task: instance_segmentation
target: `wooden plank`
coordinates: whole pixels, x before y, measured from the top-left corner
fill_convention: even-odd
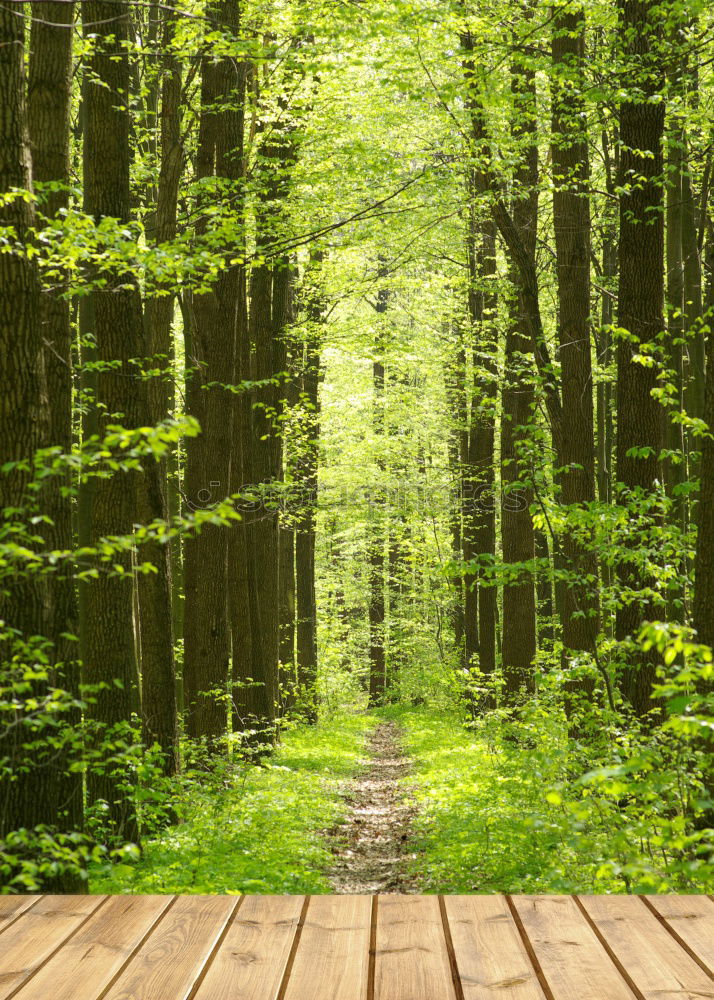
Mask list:
[[[465,1000],[493,1000],[494,996],[506,996],[511,1000],[543,1000],[544,996],[536,974],[504,896],[446,896],[444,902],[457,966]]]
[[[714,982],[675,940],[641,901],[633,896],[593,896],[581,898],[581,902],[616,958],[641,994],[648,1000],[684,1000],[714,997]]]
[[[375,964],[375,979],[374,1000],[454,1000],[455,994],[445,936],[437,896],[390,896],[386,895],[378,898]]]
[[[80,929],[42,968],[19,993],[18,1000],[93,1000],[108,987],[174,900],[169,896],[126,896],[113,896]]]
[[[16,992],[20,986],[30,978],[65,940],[105,901],[105,897],[91,896],[57,896],[47,895],[6,929],[2,936],[2,944],[0,952],[0,1000],[5,1000]]]
[[[142,946],[102,1000],[186,1000],[192,992],[239,902],[238,897],[189,895],[178,897],[156,929]]]
[[[266,897],[253,896],[245,898],[202,982],[194,1000],[274,1000],[278,995],[294,939],[305,897]]]
[[[548,986],[557,1000],[632,1000],[633,993],[616,968],[572,898],[565,896],[517,896],[512,900],[530,945]]]
[[[367,1000],[372,897],[364,895],[358,896],[317,896],[310,899],[305,921],[285,994],[285,1000]]]
[[[714,904],[708,896],[686,896],[662,895],[647,898],[647,902],[667,923],[679,937],[698,957],[706,965],[710,972],[714,972]]]
[[[31,896],[4,895],[0,897],[0,934],[13,921],[17,919],[20,915],[33,906],[42,898],[38,895]]]

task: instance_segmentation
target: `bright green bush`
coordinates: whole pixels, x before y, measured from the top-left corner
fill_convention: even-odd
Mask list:
[[[345,806],[339,795],[341,784],[359,768],[365,737],[375,720],[365,715],[336,716],[314,727],[299,727],[287,733],[275,754],[259,765],[238,761],[216,763],[211,771],[195,767],[177,779],[178,794],[174,804],[182,821],[178,826],[168,827],[146,842],[140,860],[96,866],[89,877],[92,893],[231,893],[297,894],[330,892],[326,874],[332,860],[324,832],[341,820]]]

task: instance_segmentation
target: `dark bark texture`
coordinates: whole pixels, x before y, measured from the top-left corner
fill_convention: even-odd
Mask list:
[[[128,97],[130,82],[130,66],[127,45],[133,34],[127,5],[114,2],[85,2],[82,7],[86,33],[95,36],[84,93],[85,111],[84,157],[85,209],[98,223],[109,217],[124,225],[130,224],[130,158]],[[105,686],[95,694],[87,715],[101,727],[112,728],[130,720],[136,676],[131,562],[129,554],[116,553],[109,564],[98,561],[98,577],[87,586],[85,618],[81,624],[85,683]],[[111,269],[100,275],[106,283],[91,292],[97,357],[100,364],[95,404],[99,411],[100,434],[113,422],[133,429],[141,425],[141,385],[134,360],[143,354],[143,323],[140,295],[134,276],[121,269]],[[89,513],[89,543],[94,546],[107,536],[131,537],[135,512],[135,474],[121,471],[93,483]],[[103,769],[92,767],[87,776],[88,802],[107,801],[109,824],[118,839],[138,840],[136,813],[119,785],[128,777],[116,774],[110,764]],[[112,564],[121,566],[121,574],[112,569]]]
[[[647,497],[663,474],[660,461],[663,422],[661,404],[652,396],[657,384],[655,365],[643,365],[639,359],[644,346],[654,344],[664,329],[664,238],[663,141],[665,104],[650,99],[663,89],[658,52],[660,37],[655,21],[658,7],[652,0],[620,0],[620,23],[624,38],[629,87],[639,87],[643,98],[626,100],[620,110],[620,214],[618,326],[629,332],[617,345],[617,403],[618,425],[616,452],[617,479],[628,495]],[[632,595],[617,611],[616,638],[636,637],[641,624],[660,615],[649,596],[638,596],[653,583],[639,564],[638,551],[633,550],[631,559],[619,566],[619,579],[624,592]],[[622,692],[639,716],[652,710],[651,690],[656,667],[651,657],[633,654],[634,661],[622,677]],[[651,516],[644,515],[645,526],[656,524]]]

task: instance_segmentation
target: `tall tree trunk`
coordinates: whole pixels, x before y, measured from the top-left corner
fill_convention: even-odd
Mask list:
[[[72,29],[75,5],[39,2],[32,5],[33,18],[30,42],[28,93],[28,118],[34,183],[59,182],[60,187],[45,194],[42,201],[43,215],[54,221],[69,203],[70,163],[70,118],[72,95]],[[45,348],[45,369],[47,382],[48,412],[47,444],[69,456],[72,449],[72,395],[71,320],[66,281],[54,289],[43,291],[40,314],[41,333]],[[56,662],[54,683],[75,699],[79,697],[80,675],[79,649],[75,638],[79,627],[76,589],[71,568],[67,565],[49,579],[51,617],[48,634],[54,642],[53,658]],[[60,476],[52,477],[45,491],[45,506],[52,523],[46,527],[45,536],[50,549],[68,552],[74,548],[71,493],[72,477],[69,468]],[[70,762],[67,752],[57,754],[58,821],[66,830],[82,830],[84,821],[82,772],[72,773],[68,767]],[[76,878],[64,877],[60,891],[82,891],[86,883]],[[70,727],[81,723],[81,709],[73,708],[63,716]]]
[[[211,509],[229,495],[231,464],[231,393],[223,387],[233,383],[239,329],[240,270],[227,266],[210,290],[193,296],[193,325],[186,357],[191,372],[187,392],[188,409],[201,424],[201,434],[187,442],[186,455],[185,493],[194,510]],[[228,622],[228,547],[231,529],[221,524],[205,524],[197,535],[185,541],[184,699],[187,714],[186,731],[192,738],[205,738],[213,747],[226,734],[228,725],[227,702],[229,687],[230,636]],[[199,178],[217,177],[239,185],[242,171],[242,111],[235,97],[241,94],[241,66],[228,56],[217,62],[205,57],[202,69],[201,117],[197,161]],[[213,9],[216,24],[236,36],[238,29],[238,6],[224,0]],[[207,219],[201,220],[200,234],[206,233]]]
[[[228,561],[228,606],[231,646],[231,679],[232,729],[234,733],[250,729],[255,707],[252,703],[255,695],[262,696],[252,685],[253,642],[254,626],[251,616],[255,585],[254,551],[249,544],[248,512],[244,504],[240,504],[242,521],[233,526],[229,536]],[[251,484],[252,468],[252,427],[251,396],[245,387],[232,396],[230,404],[231,436],[230,469],[230,495],[235,496]],[[249,382],[252,376],[248,312],[247,271],[244,263],[234,263],[236,274],[236,341],[234,353],[232,382],[236,385]],[[240,219],[245,215],[246,135],[245,121],[249,64],[245,62],[238,66],[238,78],[234,91],[234,98],[239,108],[240,174],[241,184],[234,193],[236,214]],[[246,233],[242,227],[236,236],[235,256],[242,262],[246,256]]]
[[[693,603],[693,622],[699,642],[714,648],[714,329],[707,333],[706,388],[704,419],[709,429],[708,434],[701,439],[701,484],[698,508],[698,529],[696,551],[694,596]],[[707,216],[707,251],[706,268],[709,278],[706,307],[709,315],[714,315],[714,224]]]
[[[492,219],[488,218],[480,224],[480,244],[475,248],[478,262],[476,270],[481,283],[478,293],[480,299],[476,312],[479,318],[474,355],[475,384],[469,449],[470,465],[476,477],[477,503],[474,513],[474,548],[482,560],[483,567],[480,571],[478,620],[479,624],[479,667],[484,674],[491,675],[496,667],[497,588],[488,579],[488,564],[495,562],[496,548],[495,451],[496,412],[498,392],[498,332],[495,324],[498,300],[493,281],[497,273],[496,250],[496,230]]]
[[[601,256],[601,285],[600,336],[596,339],[600,372],[600,377],[597,388],[597,460],[598,498],[601,504],[612,503],[613,479],[612,474],[614,435],[613,388],[609,372],[612,361],[612,340],[611,329],[614,318],[614,304],[617,273],[617,214],[613,207],[613,198],[608,198],[605,204]],[[614,197],[617,167],[613,162],[608,132],[605,128],[602,133],[602,148],[605,167],[605,181],[607,194]],[[612,567],[606,554],[600,561],[601,578],[605,589],[612,585]],[[612,634],[612,619],[609,615],[603,625]]]
[[[683,225],[683,128],[675,122],[668,138],[666,186],[666,270],[667,328],[668,332],[666,365],[671,374],[671,381],[674,391],[674,409],[662,410],[664,447],[670,454],[663,463],[665,484],[672,507],[672,521],[684,533],[687,523],[687,502],[681,491],[687,472],[683,424],[672,417],[680,413],[684,406],[684,373],[683,338],[685,331],[684,296]],[[683,621],[686,593],[682,573],[677,584],[671,583],[668,595],[668,618],[674,621]],[[681,88],[676,78],[673,82],[675,91]]]
[[[451,489],[449,526],[450,525],[452,556],[455,565],[459,565],[463,557],[462,542],[462,476],[458,429],[453,425],[449,429],[448,455]],[[452,583],[454,591],[453,606],[453,623],[455,644],[463,662],[464,626],[464,603],[463,574],[459,571],[452,576]],[[450,390],[447,385],[447,395]],[[454,406],[450,406],[452,413]]]
[[[128,47],[132,34],[130,16],[125,4],[114,2],[87,2],[82,6],[85,34],[92,37],[93,48],[88,60],[89,79],[84,92],[85,112],[84,155],[85,210],[99,224],[108,217],[126,226],[130,221],[130,123],[129,110],[130,69]],[[87,588],[81,632],[85,684],[102,685],[88,705],[87,716],[107,730],[130,721],[132,689],[136,684],[131,555],[117,551],[111,562],[122,569],[121,573],[98,561],[98,576]],[[140,377],[133,360],[143,355],[141,299],[135,277],[118,266],[100,274],[105,283],[91,292],[97,357],[99,364],[95,405],[99,410],[100,434],[118,418],[123,426],[132,429],[141,425]],[[89,513],[89,544],[96,545],[108,536],[131,537],[135,512],[136,474],[118,472],[94,482]],[[138,827],[135,810],[123,787],[130,779],[129,773],[119,774],[108,759],[103,769],[93,765],[87,776],[88,803],[106,800],[108,826],[117,839],[138,841]]]
[[[618,326],[629,334],[619,339],[617,348],[618,390],[617,477],[627,496],[648,497],[661,477],[662,410],[652,393],[658,385],[656,367],[640,364],[641,350],[654,343],[664,328],[664,217],[662,140],[664,131],[665,107],[662,101],[653,100],[663,89],[656,19],[660,7],[652,0],[620,0],[620,24],[626,38],[626,64],[624,86],[637,89],[642,96],[624,101],[620,115],[620,209]],[[623,592],[639,596],[623,601],[617,611],[616,634],[619,640],[636,636],[642,622],[657,616],[657,610],[646,592],[653,582],[634,558],[620,563],[619,578]],[[652,710],[651,691],[656,665],[652,657],[634,653],[622,679],[622,692],[639,717]],[[654,526],[654,516],[645,514],[644,523]]]
[[[553,130],[552,157],[554,185],[553,206],[556,249],[562,398],[562,444],[557,457],[562,504],[571,510],[595,500],[595,463],[590,304],[590,224],[588,139],[585,124],[585,106],[581,94],[584,86],[585,36],[585,10],[575,9],[565,6],[556,8],[553,29],[552,52],[555,74],[553,84]],[[564,663],[571,651],[594,651],[598,628],[597,559],[573,530],[565,530],[561,541],[565,565],[570,577],[562,592],[562,611]]]
[[[373,497],[373,514],[368,527],[369,599],[369,634],[370,638],[369,657],[370,661],[369,702],[371,706],[378,706],[384,703],[386,692],[385,615],[385,518],[381,496]],[[390,293],[386,287],[381,287],[378,292],[375,308],[380,325],[378,329],[376,349],[372,367],[373,405],[373,432],[379,450],[384,433],[384,401],[385,379],[384,352],[384,333],[381,325],[382,319],[388,308]],[[380,478],[384,469],[384,462],[380,452],[377,458]],[[385,278],[385,266],[380,263],[379,277]]]
[[[162,751],[165,774],[172,775],[178,767],[178,734],[171,575],[171,546],[151,541],[140,547],[139,560],[151,567],[151,572],[140,573],[137,580],[140,615],[143,740],[148,746],[156,742]],[[152,12],[163,21],[162,46],[165,52],[160,91],[160,170],[154,211],[147,229],[147,240],[157,246],[168,242],[176,236],[177,203],[183,156],[180,128],[181,70],[178,61],[169,54],[174,30],[173,15]],[[174,300],[170,286],[164,285],[160,290],[165,294],[146,297],[144,316],[146,340],[150,366],[165,373],[144,384],[146,419],[151,426],[167,419],[173,407],[173,378],[169,367],[173,356],[172,327]],[[169,518],[168,483],[168,460],[145,460],[138,491],[138,517],[141,522],[165,521]]]
[[[280,375],[281,383],[275,392],[275,407],[274,428],[271,440],[273,449],[271,459],[276,481],[286,479],[283,463],[284,441],[284,415],[286,404],[291,393],[292,379],[288,372],[292,362],[290,326],[294,321],[294,272],[288,257],[281,257],[274,272],[271,309],[274,364],[274,372]],[[279,685],[281,715],[286,703],[283,687],[284,668],[292,669],[294,659],[295,637],[295,605],[294,540],[292,530],[286,530],[277,511],[277,561],[278,593],[277,600],[278,622],[278,658],[280,666]]]
[[[42,316],[40,276],[32,257],[19,248],[30,241],[35,218],[33,203],[20,196],[10,198],[0,206],[0,224],[13,229],[14,252],[0,254],[0,358],[0,464],[20,463],[0,471],[0,511],[13,510],[3,517],[6,543],[34,547],[29,520],[32,512],[27,487],[33,481],[32,460],[37,449],[45,443],[46,394],[41,321]],[[48,635],[52,623],[47,590],[40,575],[31,573],[28,561],[18,558],[16,565],[4,568],[0,597],[0,668],[3,678],[3,725],[0,731],[0,758],[4,772],[0,786],[0,835],[41,824],[55,825],[58,818],[56,775],[45,752],[28,748],[35,737],[22,703],[45,694],[46,686],[34,672],[43,668],[30,637]],[[30,191],[32,186],[26,112],[24,61],[24,21],[19,12],[3,6],[0,10],[0,173],[0,191]],[[27,674],[31,681],[29,693],[24,683]],[[21,707],[9,710],[14,701]]]
[[[272,296],[273,278],[272,267],[260,262],[253,270],[251,278],[250,327],[251,342],[255,345],[255,377],[263,385],[255,392],[252,416],[252,483],[261,490],[261,502],[248,523],[248,543],[251,548],[252,576],[250,580],[252,648],[252,674],[253,686],[250,691],[256,725],[261,731],[264,743],[272,740],[271,728],[276,717],[279,649],[278,584],[278,515],[273,493],[280,471],[275,465],[274,387],[271,381],[276,374],[272,319]]]
[[[464,342],[465,334],[459,323],[452,323],[447,326],[448,357],[445,367],[445,387],[451,425],[449,429],[448,449],[450,473],[452,477],[452,507],[450,521],[454,558],[457,568],[453,581],[455,593],[455,641],[460,654],[461,667],[468,669],[478,647],[478,624],[477,593],[469,593],[469,585],[477,583],[477,576],[465,572],[462,563],[474,557],[472,533],[465,521],[466,514],[471,515],[469,500],[472,488],[467,479],[466,466],[469,438],[466,386],[466,364]]]
[[[502,653],[506,700],[513,702],[520,693],[534,690],[533,662],[536,651],[536,614],[534,581],[532,568],[535,557],[535,539],[530,507],[533,498],[532,487],[527,483],[531,468],[524,468],[525,458],[522,452],[529,438],[528,426],[533,420],[534,394],[528,357],[533,348],[529,325],[530,311],[527,289],[517,268],[511,267],[511,273],[515,294],[505,353],[506,373],[502,396],[502,422],[501,445],[502,481],[506,495],[501,519],[503,559],[506,564],[531,564],[530,568],[516,570],[516,580],[503,587],[503,644]],[[538,154],[536,132],[536,101],[535,74],[528,68],[515,65],[512,74],[515,122],[513,126],[514,134],[523,144],[522,159],[516,171],[512,214],[513,222],[525,251],[534,268],[537,230],[538,195]],[[525,480],[520,487],[513,491],[521,479]]]
[[[280,686],[281,715],[293,704],[295,680],[296,599],[295,594],[295,533],[292,528],[280,525],[279,532],[279,601],[280,623],[280,641],[279,654],[281,670]]]
[[[554,618],[556,611],[554,599],[553,574],[551,564],[551,547],[548,536],[545,530],[539,528],[534,530],[534,539],[535,555],[537,560],[536,575],[537,631],[537,641],[538,649],[542,651],[547,649],[552,650],[555,637]]]
[[[296,468],[296,477],[300,487],[300,510],[296,525],[295,545],[296,549],[296,613],[298,680],[309,718],[316,719],[317,639],[317,617],[315,575],[316,514],[320,425],[320,407],[319,388],[322,375],[321,348],[324,319],[324,304],[320,286],[323,255],[321,251],[313,251],[307,276],[307,313],[308,325],[302,376],[303,418],[301,452]]]

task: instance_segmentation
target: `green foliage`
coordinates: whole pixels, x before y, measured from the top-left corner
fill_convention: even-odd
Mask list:
[[[140,861],[95,865],[89,874],[92,893],[243,893],[290,894],[330,892],[325,876],[331,857],[323,834],[340,820],[345,807],[339,797],[340,785],[357,770],[365,738],[375,720],[365,715],[335,716],[315,727],[299,727],[286,733],[276,753],[257,766],[236,758],[213,763],[210,770],[196,762],[175,781],[170,799],[180,818],[180,825],[162,830],[146,841]]]
[[[406,750],[415,757],[412,790],[418,806],[415,873],[426,890],[448,893],[542,892],[708,892],[714,885],[712,832],[695,829],[688,799],[701,787],[691,768],[696,764],[685,743],[635,736],[631,730],[611,724],[597,736],[593,726],[580,742],[569,741],[564,719],[546,697],[528,705],[511,721],[505,713],[492,712],[465,729],[457,713],[395,709],[388,712],[406,728]]]

